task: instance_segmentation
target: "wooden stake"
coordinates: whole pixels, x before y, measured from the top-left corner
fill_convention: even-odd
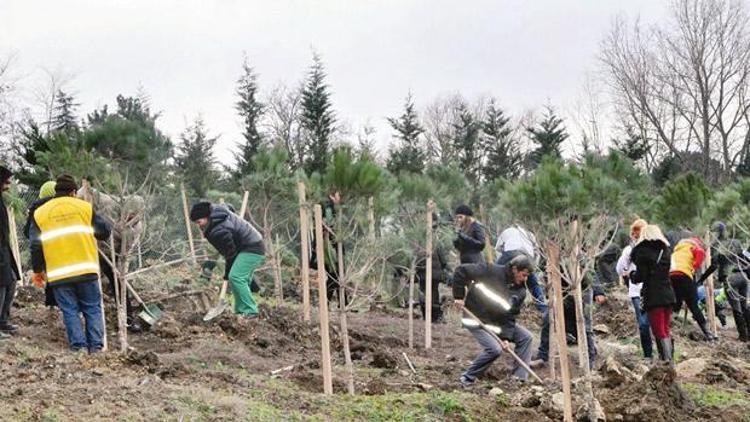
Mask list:
[[[368,199],[368,229],[369,227],[368,234],[369,238],[371,242],[375,240],[375,227],[374,204],[374,199],[371,195]]]
[[[409,367],[414,374],[416,374],[417,373],[415,368],[410,360],[408,356],[405,352],[402,352],[402,354],[406,361]]]
[[[427,223],[426,230],[427,236],[426,243],[425,284],[425,349],[430,349],[432,345],[432,294],[432,264],[433,258],[432,254],[433,248],[433,228],[432,230],[433,220],[432,215],[435,203],[430,199],[427,204]]]
[[[706,310],[708,314],[709,329],[713,335],[717,335],[718,330],[715,311],[714,282],[714,277],[713,274],[707,277],[705,285]],[[710,230],[707,230],[705,237],[704,245],[706,249],[706,256],[704,264],[704,271],[710,267],[712,260],[710,249],[711,243],[711,235]]]
[[[329,332],[328,309],[328,302],[326,286],[326,275],[324,257],[322,210],[320,205],[316,204],[314,210],[316,239],[317,272],[318,284],[319,306],[320,334],[321,334],[321,346],[323,381],[324,394],[329,395],[333,395],[331,366],[330,343]]]
[[[548,301],[548,309],[549,327],[548,350],[548,359],[550,378],[554,382],[556,378],[555,359],[558,359],[557,352],[556,341],[550,341],[550,339],[556,339],[556,325],[554,316],[555,312],[553,311],[555,299],[552,295]]]
[[[304,321],[310,321],[311,316],[310,303],[309,263],[310,254],[309,252],[308,223],[309,225],[306,204],[306,200],[305,185],[303,181],[299,181],[297,185],[298,189],[300,224],[301,252],[301,261],[302,267],[301,271],[302,285],[303,307],[303,317]]]
[[[276,243],[275,252],[275,263],[274,270],[276,273],[276,280],[278,280],[278,285],[276,286],[277,292],[276,291],[278,304],[282,304],[284,300],[283,289],[283,284],[281,270],[281,244],[277,233],[275,236],[275,245]]]
[[[189,217],[188,204],[184,184],[181,184],[181,193],[183,209],[186,227],[189,243],[192,261],[193,265],[197,263],[195,248],[192,231],[191,224]]]
[[[16,223],[15,216],[13,210],[9,207],[5,207],[8,215],[9,230],[11,251],[14,256],[16,267],[21,285],[24,285],[24,279],[21,258],[20,249],[18,240]]]
[[[409,272],[409,292],[408,315],[408,343],[410,349],[414,349],[414,317],[413,313],[414,297],[414,292],[415,264],[416,258],[412,263]]]
[[[243,197],[239,214],[240,218],[244,220],[247,209],[248,201],[249,197],[249,193],[248,191],[244,191]]]
[[[485,247],[484,251],[487,262],[491,263],[495,263],[494,249],[491,242],[491,237],[489,229],[487,227],[488,222],[486,218],[485,210],[483,204],[480,204],[480,217],[484,226],[485,236]]]
[[[554,299],[554,313],[555,331],[560,362],[560,368],[562,385],[564,397],[564,421],[573,421],[571,389],[571,381],[566,339],[565,336],[565,327],[561,278],[559,265],[560,253],[559,247],[553,242],[549,242],[547,248],[548,261],[547,266],[549,277],[552,284]]]

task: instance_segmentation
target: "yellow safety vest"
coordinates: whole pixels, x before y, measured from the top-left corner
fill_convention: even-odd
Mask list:
[[[93,209],[91,203],[72,197],[59,197],[49,201],[37,209],[34,214],[34,219],[40,231],[40,238],[46,266],[46,272],[48,283],[54,285],[78,276],[99,274],[98,254],[92,221]]]

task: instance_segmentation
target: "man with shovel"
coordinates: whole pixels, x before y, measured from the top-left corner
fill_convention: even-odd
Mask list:
[[[516,361],[512,377],[519,382],[525,382],[529,375],[528,364],[531,359],[532,347],[532,335],[528,330],[516,323],[516,317],[519,313],[526,294],[525,283],[534,266],[526,255],[519,255],[509,261],[507,265],[485,264],[463,264],[456,269],[453,279],[453,294],[456,306],[464,310],[463,324],[475,338],[483,350],[460,377],[461,386],[467,387],[473,384],[478,376],[484,373],[503,351],[511,353]],[[515,353],[511,352],[509,343],[515,343]]]
[[[265,250],[262,235],[251,224],[229,210],[226,206],[207,202],[200,202],[193,206],[190,213],[190,219],[200,227],[209,243],[216,248],[226,261],[225,279],[229,280],[235,300],[234,311],[238,315],[249,318],[256,318],[258,313],[257,304],[253,296],[249,285],[255,270],[263,263]]]

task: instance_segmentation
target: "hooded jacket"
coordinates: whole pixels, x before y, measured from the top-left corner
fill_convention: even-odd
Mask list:
[[[453,295],[455,299],[464,300],[465,307],[498,335],[502,339],[511,340],[514,335],[516,320],[526,295],[526,289],[524,284],[518,285],[513,282],[511,267],[492,264],[462,264],[456,269],[453,279]],[[477,322],[465,315],[463,322],[465,327],[478,327]]]
[[[671,256],[670,274],[679,275],[684,275],[694,280],[695,273],[701,266],[705,258],[706,253],[700,242],[694,238],[689,238],[678,241]]]
[[[677,301],[669,279],[670,265],[670,247],[660,240],[644,240],[634,246],[630,255],[630,260],[636,269],[631,275],[631,282],[638,284],[642,282],[641,295],[641,305],[644,310],[648,310],[659,307],[670,307]]]
[[[6,206],[0,194],[0,286],[6,286],[11,284],[20,278],[17,265],[10,245],[10,226]]]
[[[225,276],[227,276],[237,255],[242,252],[264,255],[265,249],[262,235],[249,223],[232,212],[226,207],[222,205],[212,204],[208,222],[204,230],[204,234],[209,243],[226,259],[226,272]]]

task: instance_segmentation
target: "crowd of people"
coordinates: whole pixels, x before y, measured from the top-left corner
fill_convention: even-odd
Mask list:
[[[594,304],[601,306],[608,302],[606,288],[617,282],[601,280],[619,277],[627,287],[644,358],[669,362],[674,360],[674,337],[671,329],[673,313],[681,310],[684,302],[707,342],[718,339],[709,328],[700,303],[706,299],[702,285],[711,274],[718,274],[717,302],[729,304],[741,342],[750,341],[750,310],[748,306],[748,280],[750,276],[750,253],[738,246],[739,242],[727,238],[726,224],[718,223],[714,226],[715,243],[705,246],[700,238],[686,233],[665,235],[659,226],[637,219],[630,225],[629,240],[619,255],[609,247],[600,256],[594,273],[582,275],[585,339],[578,338],[574,300],[570,292],[574,284],[561,269],[566,340],[571,344],[586,340],[590,368],[594,368],[597,352],[591,319]],[[498,255],[496,262],[488,263],[483,252],[488,242],[486,229],[474,216],[470,207],[461,204],[454,212],[455,236],[454,244],[460,263],[452,272],[445,248],[438,244],[432,252],[431,280],[427,280],[427,255],[417,258],[416,277],[423,294],[428,283],[432,284],[433,297],[430,305],[421,300],[422,316],[431,305],[433,322],[442,322],[442,306],[438,286],[443,282],[451,287],[454,306],[465,311],[461,322],[481,346],[481,352],[459,378],[460,385],[469,386],[489,368],[494,360],[513,345],[519,361],[513,371],[513,378],[523,383],[530,375],[525,367],[541,367],[549,360],[550,313],[547,296],[551,293],[542,271],[541,255],[534,234],[516,224],[498,233],[495,249]],[[70,350],[94,353],[102,351],[104,331],[100,274],[108,278],[114,292],[113,268],[100,249],[121,234],[112,228],[115,218],[107,211],[106,198],[84,201],[77,183],[71,176],[62,175],[41,186],[39,199],[31,204],[23,233],[29,239],[34,286],[46,289],[46,303],[61,310]],[[192,206],[189,216],[202,232],[205,238],[226,260],[225,275],[232,289],[235,313],[245,318],[257,318],[258,306],[254,296],[253,274],[265,260],[264,239],[259,231],[227,205],[200,202]],[[7,339],[18,330],[9,319],[17,280],[21,277],[10,244],[10,230],[5,205],[0,197],[0,339]],[[310,260],[323,259],[329,279],[327,291],[329,299],[339,294],[337,241],[334,225],[341,201],[339,192],[331,192],[325,205],[325,257],[310,256]],[[533,335],[516,320],[526,300],[528,290],[542,321],[537,350],[533,353]],[[0,185],[5,192],[11,184],[12,172],[0,166]],[[127,227],[137,234],[140,229],[136,211],[126,216]],[[129,326],[139,330],[128,304]],[[708,253],[712,263],[705,271],[701,271]],[[659,358],[652,356],[655,343]],[[717,315],[722,316],[722,306],[717,306]],[[433,230],[437,228],[438,218],[435,214]]]

